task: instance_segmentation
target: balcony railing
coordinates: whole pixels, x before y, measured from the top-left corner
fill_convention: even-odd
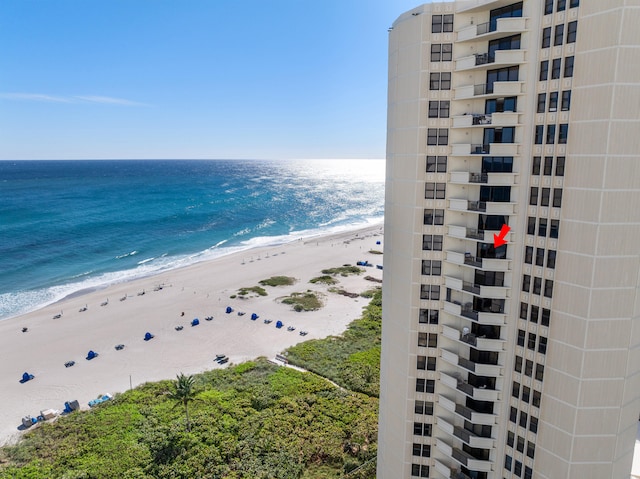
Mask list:
[[[482,268],[482,258],[478,258],[473,256],[469,253],[465,253],[464,262],[464,264],[480,268]]]
[[[487,53],[483,53],[481,54],[475,54],[475,64],[476,66],[493,63],[495,62],[495,56],[491,54]]]
[[[453,470],[451,474],[450,479],[472,479],[471,477],[459,470],[457,471]]]
[[[479,313],[478,312],[473,310],[472,307],[467,306],[463,306],[461,309],[461,315],[475,321],[478,321],[479,317]]]
[[[461,332],[460,335],[460,339],[463,343],[464,342],[473,346],[477,346],[477,337],[475,334],[471,333],[465,333]]]
[[[486,212],[486,202],[480,201],[469,201],[468,204],[468,209],[471,211],[475,211]]]
[[[469,292],[473,294],[480,295],[481,290],[480,285],[477,285],[470,282],[463,281],[462,284],[462,290]]]
[[[471,154],[489,154],[490,152],[490,145],[488,144],[471,144],[470,150]]]
[[[472,124],[475,125],[488,125],[492,123],[492,115],[490,114],[472,114]]]
[[[476,34],[478,35],[482,35],[491,32],[496,31],[497,27],[497,23],[495,22],[486,22],[484,23],[478,24],[476,28]]]
[[[484,173],[470,173],[469,176],[469,182],[472,183],[488,183],[488,174]]]
[[[483,230],[479,230],[470,228],[467,228],[466,231],[465,237],[471,239],[484,240],[485,236],[485,232]]]

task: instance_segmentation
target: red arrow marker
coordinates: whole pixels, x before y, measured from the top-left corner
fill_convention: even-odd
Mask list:
[[[496,248],[503,245],[507,243],[505,239],[506,235],[510,232],[510,228],[507,224],[503,224],[503,225],[499,234],[499,235],[494,234],[494,248]]]

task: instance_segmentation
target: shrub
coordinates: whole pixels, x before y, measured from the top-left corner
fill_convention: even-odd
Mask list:
[[[271,276],[273,277],[263,280],[259,281],[259,284],[266,286],[273,286],[273,287],[277,286],[292,285],[296,282],[295,278],[287,276]]]
[[[309,282],[314,284],[317,283],[321,283],[329,285],[337,284],[338,280],[333,277],[329,275],[325,275],[321,276],[312,278]]]

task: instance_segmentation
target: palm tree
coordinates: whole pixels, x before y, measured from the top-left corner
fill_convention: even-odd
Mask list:
[[[169,398],[173,400],[177,401],[176,407],[181,403],[184,406],[186,419],[186,428],[189,433],[191,427],[189,418],[188,405],[189,403],[195,400],[196,393],[194,389],[195,378],[192,376],[186,376],[181,372],[177,377],[177,381],[174,381],[175,391],[169,393]]]

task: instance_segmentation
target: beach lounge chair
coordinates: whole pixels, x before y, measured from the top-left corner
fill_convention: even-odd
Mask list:
[[[27,372],[24,372],[22,376],[22,379],[18,382],[23,383],[25,383],[33,379],[34,379],[34,375]]]
[[[196,318],[191,321],[191,325],[192,327],[195,326],[199,325],[200,323],[198,318]]]
[[[64,363],[64,365],[66,368],[71,367],[75,365],[75,361],[71,360],[72,361],[68,361]]]
[[[264,322],[263,323],[265,324],[269,324],[273,321],[269,319],[266,319],[262,321]]]
[[[383,270],[383,265],[376,265],[377,269],[382,270]]]
[[[229,306],[228,305],[225,312],[228,314],[232,313],[234,311],[233,308],[232,308]]]
[[[144,341],[148,341],[154,338],[154,335],[149,332],[146,332],[144,336]]]
[[[292,326],[290,326],[286,328],[288,329],[286,330],[290,331],[294,331],[296,328]]]
[[[252,313],[251,318],[251,320],[257,320],[259,317],[260,316],[255,313]]]
[[[119,344],[115,346],[116,351],[117,350],[121,350],[124,349],[125,345],[123,344]]]
[[[206,319],[204,320],[209,321],[213,320],[213,316],[209,316],[204,318]]]
[[[90,350],[87,355],[86,359],[89,360],[91,360],[97,357],[98,357],[98,353],[97,353],[92,350]]]
[[[218,364],[225,364],[230,360],[228,359],[230,358],[226,357],[224,358],[218,362],[220,363]]]
[[[182,325],[178,325],[180,326],[176,326],[174,329],[177,331],[179,331],[183,330],[184,327]]]
[[[285,325],[281,322],[283,321],[278,320],[276,323],[276,328],[280,329],[281,328]]]
[[[245,312],[240,311],[238,312],[237,313],[238,316],[242,316],[245,315]]]

